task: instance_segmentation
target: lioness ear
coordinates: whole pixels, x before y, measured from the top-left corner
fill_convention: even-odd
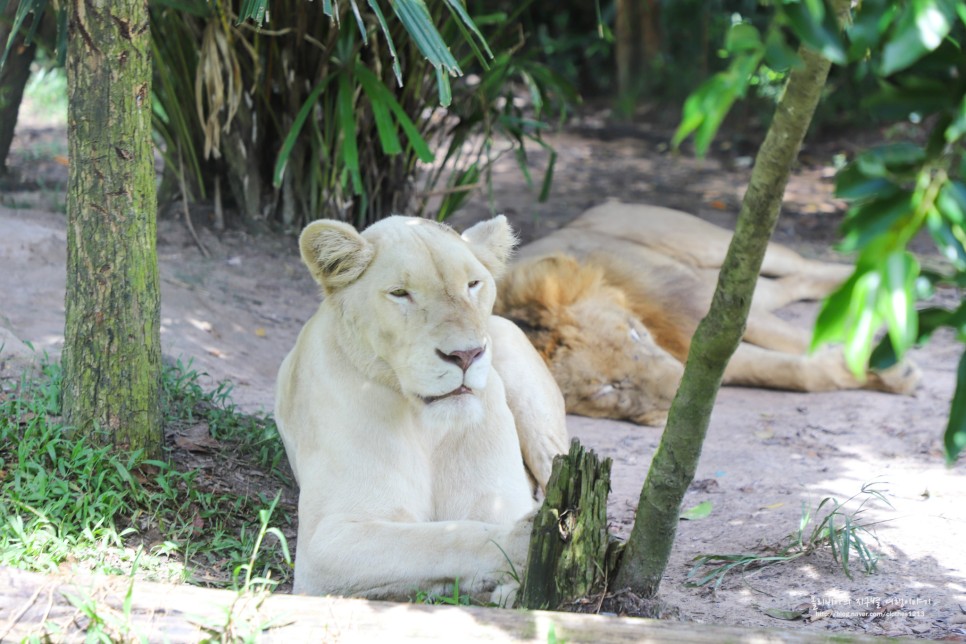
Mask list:
[[[302,258],[314,278],[324,289],[327,295],[340,288],[347,286],[360,277],[370,263],[374,255],[374,247],[366,240],[349,224],[332,220],[319,220],[308,224],[300,236],[300,250]]]
[[[503,215],[499,215],[491,219],[477,224],[468,229],[462,234],[462,238],[469,243],[476,256],[493,275],[496,280],[501,276],[505,269],[517,240],[516,236]]]

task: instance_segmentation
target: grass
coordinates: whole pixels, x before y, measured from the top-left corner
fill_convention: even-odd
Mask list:
[[[281,491],[289,482],[282,468],[284,452],[271,419],[239,413],[230,400],[230,386],[220,385],[210,393],[201,387],[198,373],[179,363],[164,370],[163,389],[166,431],[169,437],[190,426],[206,425],[213,444],[209,454],[198,456],[183,449],[168,449],[165,460],[148,460],[138,453],[121,455],[72,435],[60,417],[60,366],[46,362],[39,377],[6,384],[0,392],[0,565],[47,573],[68,566],[81,571],[123,575],[159,581],[184,581],[213,587],[268,588],[291,578],[291,561],[282,531],[268,526],[270,519],[291,526],[290,506],[279,508]],[[251,477],[225,476],[241,472]]]
[[[706,554],[695,557],[694,564],[688,575],[688,586],[703,586],[712,584],[716,590],[729,573],[760,569],[771,565],[790,562],[827,548],[846,576],[852,578],[853,555],[858,558],[859,565],[866,574],[876,572],[878,557],[869,547],[869,541],[879,542],[870,529],[876,524],[860,520],[870,501],[878,501],[892,507],[877,483],[866,483],[859,492],[841,503],[832,497],[824,497],[813,512],[803,503],[798,529],[783,540],[781,544],[757,553],[725,554]]]

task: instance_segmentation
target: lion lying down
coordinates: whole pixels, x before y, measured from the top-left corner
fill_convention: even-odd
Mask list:
[[[469,228],[462,237],[448,227],[425,219],[390,217],[359,233],[348,224],[323,220],[308,225],[299,240],[303,259],[326,295],[281,366],[277,382],[275,419],[300,490],[294,592],[389,598],[409,596],[417,591],[442,592],[458,578],[461,591],[476,595],[513,591],[506,571],[524,569],[535,501],[533,483],[546,486],[553,456],[567,449],[563,399],[545,364],[518,327],[491,314],[495,296],[495,277],[502,273],[515,239],[503,216]]]
[[[520,325],[545,360],[563,392],[568,412],[589,416],[623,419],[646,425],[663,424],[680,379],[692,335],[707,311],[732,233],[690,215],[665,208],[609,202],[588,211],[563,228],[522,248],[519,258],[500,284],[496,311]],[[744,337],[726,370],[723,383],[812,392],[861,387],[899,393],[912,393],[918,381],[918,370],[910,364],[900,364],[887,371],[867,374],[864,383],[857,380],[846,366],[840,349],[826,349],[806,356],[811,335],[776,316],[771,312],[794,301],[823,298],[851,273],[851,267],[809,260],[774,242],[767,249]]]

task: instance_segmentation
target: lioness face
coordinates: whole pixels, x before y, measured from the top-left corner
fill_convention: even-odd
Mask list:
[[[413,406],[442,422],[456,414],[482,419],[483,407],[480,396],[487,386],[493,353],[487,328],[495,297],[494,270],[502,270],[514,239],[503,217],[473,227],[462,237],[446,226],[424,219],[392,216],[377,223],[360,234],[347,225],[321,220],[306,227],[301,239],[303,258],[337,307],[344,322],[343,348],[361,364],[367,376],[402,393]]]

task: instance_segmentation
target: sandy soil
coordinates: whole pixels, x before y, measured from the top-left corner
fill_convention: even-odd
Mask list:
[[[966,640],[966,468],[944,468],[939,447],[961,347],[950,335],[940,335],[913,356],[925,375],[916,396],[904,397],[868,392],[809,394],[726,388],[720,393],[697,475],[685,501],[686,509],[708,500],[713,509],[707,518],[681,522],[674,551],[660,597],[689,620],[727,624]],[[295,239],[227,233],[219,237],[199,225],[211,257],[204,258],[180,221],[163,220],[158,227],[162,285],[162,339],[166,357],[188,361],[215,381],[231,379],[236,402],[246,410],[271,410],[275,369],[318,302],[318,291],[298,260]],[[642,125],[615,130],[592,118],[552,138],[558,152],[556,188],[549,202],[540,205],[508,159],[494,173],[497,212],[506,212],[527,240],[560,225],[606,197],[678,207],[728,227],[733,222],[747,174],[741,157],[699,161],[666,153],[666,135]],[[52,154],[36,153],[36,137],[63,137],[62,130],[40,131],[27,125],[18,132],[12,163],[23,184],[0,193],[0,339],[0,367],[14,368],[15,356],[30,354],[15,338],[29,342],[38,351],[58,355],[63,341],[65,222],[61,209],[64,171]],[[728,576],[716,592],[684,585],[694,557],[709,553],[736,554],[775,544],[797,529],[803,507],[815,508],[826,495],[845,500],[873,481],[888,492],[893,509],[874,503],[861,517],[876,522],[878,572],[868,576],[855,566],[850,580],[826,551],[750,574]],[[625,535],[632,524],[637,497],[661,429],[571,416],[568,423],[572,435],[614,461],[610,511],[615,531]],[[809,255],[825,256],[842,208],[831,199],[831,169],[816,160],[800,169],[792,183],[777,237]],[[488,214],[486,199],[477,198],[452,220],[460,228]],[[766,609],[807,610],[814,620],[783,621],[765,614]],[[816,312],[813,304],[791,306],[784,314],[807,325]],[[804,153],[828,159],[829,148]]]

